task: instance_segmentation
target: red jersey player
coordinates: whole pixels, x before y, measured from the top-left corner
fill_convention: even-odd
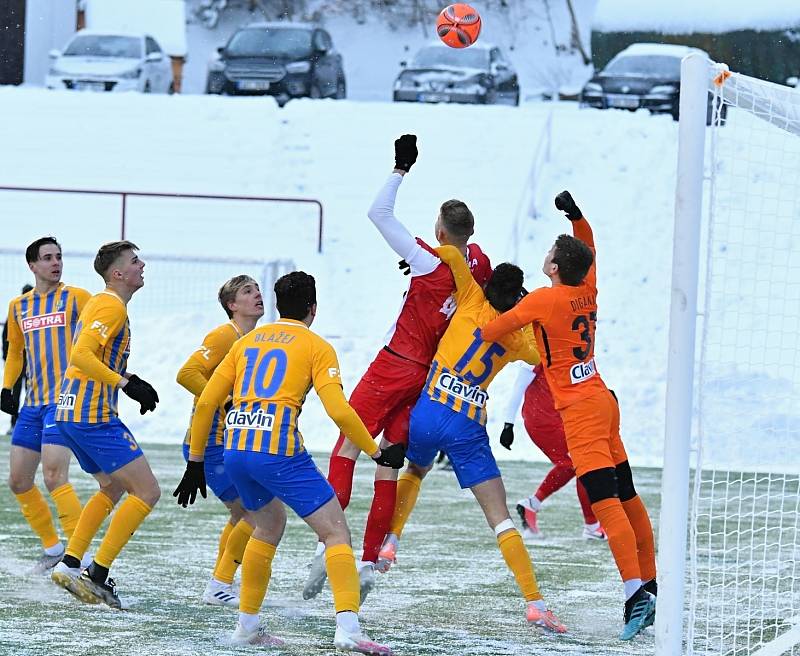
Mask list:
[[[411,278],[399,315],[386,336],[385,343],[354,390],[349,401],[373,436],[383,433],[382,446],[399,443],[407,444],[410,412],[422,389],[438,344],[455,309],[453,276],[450,269],[422,239],[413,237],[394,215],[395,197],[403,178],[417,159],[416,135],[404,135],[395,142],[395,168],[372,204],[368,216],[389,245],[409,265]],[[362,600],[374,585],[374,566],[391,521],[395,505],[398,471],[378,465],[375,476],[374,495],[365,530],[362,561],[359,566]],[[477,245],[467,243],[473,233],[474,219],[466,204],[457,200],[447,200],[441,207],[435,223],[435,234],[439,245],[451,245],[463,252],[476,281],[483,286],[491,273],[490,261]],[[331,456],[328,479],[335,491],[343,509],[349,505],[355,462],[360,450],[341,434]],[[320,593],[325,581],[324,547],[319,545],[302,595],[306,600]]]
[[[521,367],[507,406],[505,422],[500,438],[501,445],[510,450],[514,439],[513,426],[521,404],[523,423],[531,440],[554,465],[543,480],[534,494],[519,501],[516,508],[523,525],[523,538],[538,539],[543,537],[537,522],[537,515],[544,501],[575,477],[575,470],[569,454],[562,420],[555,406],[541,363],[532,369],[527,366]],[[576,479],[576,488],[584,519],[583,538],[605,540],[606,536],[591,508],[591,502],[582,483]]]

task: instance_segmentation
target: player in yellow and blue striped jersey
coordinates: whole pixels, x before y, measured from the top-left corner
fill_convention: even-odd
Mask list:
[[[134,293],[144,285],[144,263],[137,255],[138,246],[128,241],[119,241],[102,245],[94,261],[95,271],[104,278],[106,289],[91,298],[81,314],[59,398],[55,420],[83,470],[97,478],[100,489],[86,504],[67,547],[64,559],[53,569],[52,580],[88,603],[103,602],[114,608],[122,608],[114,581],[107,576],[111,564],[159,499],[160,489],[149,465],[134,437],[118,417],[117,398],[120,390],[139,403],[141,414],[155,409],[159,397],[149,384],[127,371],[131,332],[127,312],[127,304]],[[115,513],[91,564],[83,572],[79,571],[80,562],[98,529],[124,492],[129,494]]]
[[[224,468],[224,447],[225,413],[223,408],[218,408],[214,415],[204,456],[205,477],[208,485],[217,497],[231,512],[220,537],[218,552],[213,574],[203,594],[203,601],[208,604],[238,607],[239,599],[232,589],[233,579],[254,526],[242,504],[235,486]],[[177,382],[194,395],[192,415],[201,394],[216,368],[237,340],[252,330],[264,313],[263,298],[257,282],[248,275],[238,275],[225,282],[219,290],[218,299],[229,320],[207,334],[201,346],[192,353],[177,373]],[[189,459],[191,432],[189,427],[183,446],[185,461]]]
[[[539,590],[530,557],[508,511],[503,481],[490,447],[485,424],[489,384],[507,363],[521,359],[535,366],[540,360],[530,326],[513,332],[497,342],[484,342],[481,338],[481,327],[515,305],[524,295],[522,270],[505,262],[494,269],[484,291],[474,280],[462,255],[454,247],[444,246],[437,249],[439,257],[451,267],[456,285],[456,310],[435,354],[423,392],[411,413],[409,430],[408,467],[399,480],[397,502],[390,530],[379,557],[378,570],[386,572],[394,560],[400,535],[416,500],[422,479],[432,467],[434,459],[440,450],[448,455],[461,488],[471,489],[497,539],[498,545],[526,601],[526,616],[530,623],[556,633],[563,633],[567,629],[546,606]]]
[[[10,301],[7,326],[9,347],[0,395],[0,410],[18,418],[11,438],[9,486],[20,504],[23,515],[40,539],[44,552],[35,569],[42,572],[55,566],[64,555],[64,547],[59,539],[48,504],[33,480],[41,460],[44,481],[56,506],[61,527],[67,539],[71,536],[81,512],[81,503],[68,478],[71,453],[58,429],[54,418],[59,391],[68,360],[68,354],[80,313],[90,296],[86,290],[64,284],[61,280],[63,265],[61,248],[55,237],[44,237],[34,241],[26,249],[26,261],[35,278],[35,288]],[[23,358],[25,362],[27,395],[22,408],[18,409],[11,391],[23,368]]]
[[[216,369],[197,403],[191,430],[190,461],[175,494],[179,504],[193,503],[198,490],[205,496],[204,466],[202,462],[213,417],[220,404],[232,393],[232,406],[226,415],[225,469],[235,483],[243,504],[254,518],[257,526],[243,553],[239,621],[232,637],[235,643],[269,645],[282,644],[259,627],[259,613],[270,577],[271,564],[287,520],[282,501],[304,519],[326,546],[326,563],[337,615],[334,643],[338,649],[378,655],[392,653],[388,647],[372,642],[361,631],[359,620],[359,581],[345,516],[330,484],[317,468],[305,448],[297,421],[308,392],[313,386],[327,412],[344,434],[379,464],[397,469],[403,465],[405,446],[398,444],[381,450],[344,396],[336,353],[329,343],[309,330],[317,311],[315,281],[307,273],[293,272],[280,278],[274,286],[280,320],[257,328],[237,342]]]

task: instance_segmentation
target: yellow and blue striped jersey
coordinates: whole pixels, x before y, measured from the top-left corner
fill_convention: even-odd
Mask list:
[[[125,372],[129,354],[131,333],[125,302],[113,291],[106,289],[90,299],[80,316],[70,357],[70,364],[65,374],[56,414],[56,420],[79,423],[105,423],[117,415],[118,383]]]
[[[236,341],[244,334],[241,329],[234,321],[230,320],[214,329],[206,335],[201,345],[187,360],[181,368],[177,376],[178,382],[194,394],[189,426],[186,432],[184,443],[191,444],[191,419],[194,415],[198,400],[203,389],[217,367]],[[214,415],[209,435],[208,448],[220,447],[224,446],[224,438],[225,416],[222,409],[218,409]]]
[[[69,352],[80,314],[90,297],[89,291],[60,283],[54,290],[46,294],[40,294],[34,289],[16,298],[9,303],[8,324],[9,350],[3,380],[3,388],[11,388],[21,373],[24,353],[26,364],[27,396],[25,404],[29,406],[42,406],[57,403],[64,373],[68,364]]]
[[[457,308],[446,331],[440,341],[425,383],[424,391],[431,400],[437,401],[485,426],[488,395],[487,388],[493,379],[507,363],[517,360],[523,360],[533,365],[540,363],[531,326],[514,332],[498,342],[483,342],[480,336],[480,328],[499,315],[486,299],[482,288],[475,282],[461,253],[451,246],[437,248],[440,258],[452,268],[456,286],[455,299]]]
[[[331,384],[341,385],[338,360],[334,348],[300,321],[282,319],[276,322],[259,327],[238,340],[215,370],[206,389],[212,399],[222,398],[226,390],[232,390],[233,406],[226,416],[225,450],[253,451],[277,455],[292,456],[304,452],[302,436],[298,428],[298,418],[307,394],[312,385],[317,392]],[[194,438],[190,452],[196,456],[203,456],[202,449],[198,454]]]

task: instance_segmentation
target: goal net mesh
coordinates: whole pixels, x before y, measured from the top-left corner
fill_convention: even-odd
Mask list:
[[[687,653],[733,656],[800,656],[800,540],[798,521],[800,506],[800,91],[733,73],[717,65],[708,83],[716,108],[706,141],[707,219],[703,227],[704,270],[699,291],[702,318],[696,376],[696,418],[690,524],[690,583]]]

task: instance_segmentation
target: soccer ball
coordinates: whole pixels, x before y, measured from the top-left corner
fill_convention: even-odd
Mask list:
[[[474,44],[480,34],[481,26],[481,18],[477,11],[469,5],[462,3],[457,3],[448,6],[442,10],[437,19],[437,33],[440,39],[447,45],[454,48],[464,48]]]

